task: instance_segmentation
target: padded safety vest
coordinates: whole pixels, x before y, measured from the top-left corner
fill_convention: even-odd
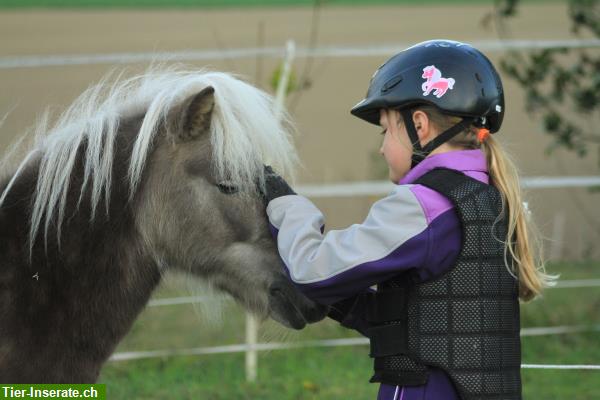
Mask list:
[[[429,365],[446,371],[462,400],[521,400],[520,354],[520,320],[518,296],[518,281],[507,270],[504,257],[507,226],[502,216],[502,198],[497,189],[454,170],[439,168],[427,173],[415,182],[435,190],[449,199],[457,211],[462,226],[462,247],[454,266],[440,276],[425,282],[415,283],[410,273],[405,273],[379,285],[377,292],[368,294],[366,300],[366,317],[370,324],[369,333],[375,373],[370,381],[394,385],[423,385],[427,382]]]

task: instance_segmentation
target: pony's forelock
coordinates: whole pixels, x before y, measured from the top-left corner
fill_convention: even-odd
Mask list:
[[[105,198],[104,209],[108,212],[115,152],[114,145],[122,118],[144,115],[132,152],[128,172],[130,198],[134,196],[141,179],[150,149],[159,127],[169,114],[187,98],[210,86],[214,88],[215,103],[210,128],[214,170],[218,179],[240,187],[252,187],[264,185],[262,170],[264,164],[272,165],[284,174],[291,174],[298,159],[291,138],[293,127],[286,113],[281,113],[279,119],[273,114],[274,104],[271,96],[229,74],[216,72],[186,70],[179,67],[153,66],[141,75],[125,79],[120,75],[113,79],[110,73],[100,83],[89,88],[61,115],[52,127],[45,116],[36,126],[36,141],[32,150],[19,165],[15,174],[0,197],[0,207],[20,173],[35,154],[41,155],[37,185],[32,208],[29,237],[30,251],[41,228],[46,236],[51,225],[55,220],[59,237],[73,170],[81,145],[85,142],[83,181],[78,202],[81,202],[86,188],[90,187],[92,218],[97,214],[101,199]]]

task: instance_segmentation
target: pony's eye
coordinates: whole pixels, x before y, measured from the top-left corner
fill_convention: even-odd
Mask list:
[[[216,185],[217,187],[222,193],[227,194],[234,194],[238,192],[239,188],[231,184],[225,182],[221,182]]]

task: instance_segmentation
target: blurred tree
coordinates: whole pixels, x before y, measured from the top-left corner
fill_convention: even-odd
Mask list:
[[[545,131],[555,139],[547,150],[550,154],[554,149],[561,147],[575,152],[580,156],[585,156],[596,149],[600,168],[600,131],[597,127],[600,123],[600,51],[596,48],[555,48],[531,51],[527,53],[512,51],[502,60],[500,65],[504,73],[518,82],[525,92],[527,110],[541,117]],[[571,21],[571,31],[579,37],[592,37],[600,38],[600,0],[567,0],[568,14]],[[495,0],[495,21],[502,27],[504,22],[517,14],[517,10],[520,0]],[[489,22],[490,18],[483,19]]]

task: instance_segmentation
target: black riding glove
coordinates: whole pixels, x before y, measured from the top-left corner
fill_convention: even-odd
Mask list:
[[[265,184],[265,191],[263,194],[266,204],[276,198],[287,195],[292,195],[296,194],[286,181],[269,166],[264,166]]]

